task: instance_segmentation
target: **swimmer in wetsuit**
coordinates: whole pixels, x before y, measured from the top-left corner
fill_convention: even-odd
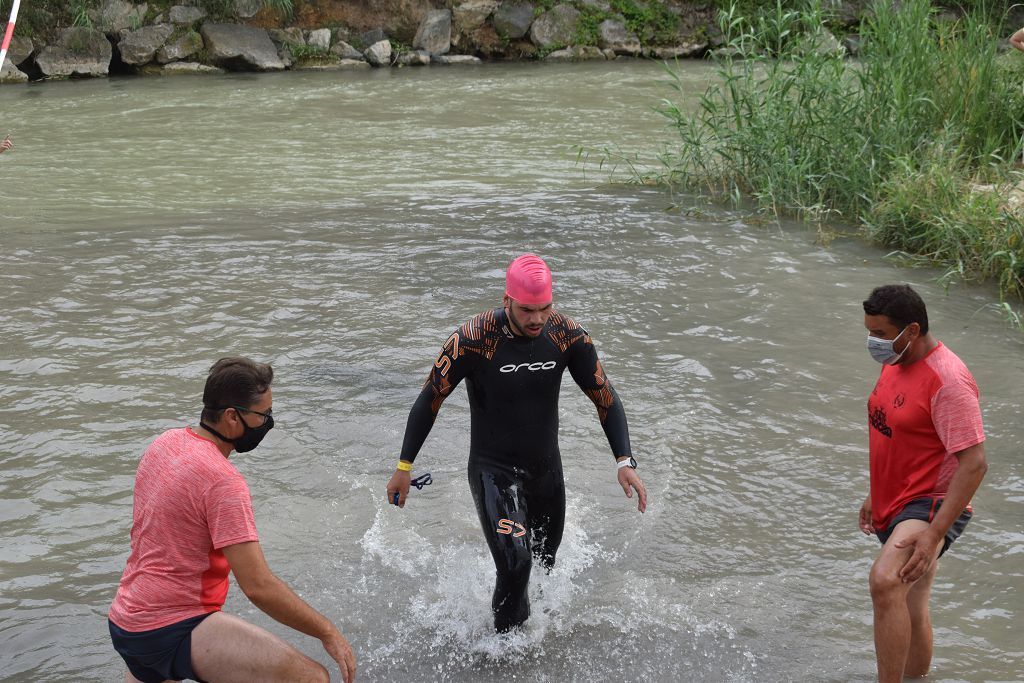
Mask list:
[[[496,567],[497,577],[492,603],[496,631],[503,632],[522,624],[530,616],[526,589],[534,556],[549,570],[553,565],[562,534],[565,514],[565,493],[558,439],[558,401],[563,371],[567,368],[575,381],[594,403],[617,464],[618,481],[629,498],[637,491],[639,512],[646,510],[646,492],[632,457],[624,408],[605,374],[587,330],[552,308],[551,274],[543,260],[529,253],[514,260],[507,270],[504,307],[481,313],[459,328],[447,340],[410,412],[398,467],[387,486],[387,500],[403,507],[410,488],[410,468],[429,433],[442,403],[465,378],[471,410],[471,438],[468,476],[478,515]]]

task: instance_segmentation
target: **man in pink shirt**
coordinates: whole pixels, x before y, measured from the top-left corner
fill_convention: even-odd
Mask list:
[[[869,354],[884,366],[868,401],[870,492],[860,510],[859,528],[866,534],[876,534],[883,546],[871,569],[869,581],[874,611],[874,631],[878,679],[884,683],[928,675],[932,656],[933,638],[928,604],[939,558],[962,533],[971,515],[970,501],[987,471],[978,389],[968,369],[954,353],[931,335],[924,301],[907,285],[886,285],[875,289],[863,304]]]
[[[158,436],[142,455],[136,475],[130,556],[109,612],[109,628],[114,647],[127,663],[126,682],[158,683],[166,680],[231,681],[330,681],[327,669],[265,630],[221,611],[228,591],[228,572],[232,572],[246,596],[259,608],[284,625],[320,639],[326,651],[337,662],[346,683],[355,681],[355,659],[348,642],[330,621],[307,604],[269,570],[258,539],[249,491],[245,479],[228,460],[232,451],[245,452],[254,449],[273,426],[271,381],[274,373],[269,365],[238,357],[221,359],[211,368],[206,382],[200,426],[172,429]]]

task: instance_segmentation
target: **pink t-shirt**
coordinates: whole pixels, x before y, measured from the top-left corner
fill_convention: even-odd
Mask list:
[[[882,532],[909,501],[922,497],[944,497],[959,462],[954,454],[985,441],[979,402],[979,392],[973,377],[962,361],[940,342],[926,357],[909,365],[884,366],[868,402],[872,518],[876,529]]]
[[[168,430],[155,439],[142,456],[136,473],[131,549],[118,590],[109,612],[109,618],[122,629],[134,632],[156,629],[189,618],[221,609],[227,596],[229,566],[221,548],[239,543],[258,540],[249,490],[244,478],[212,442],[185,428]]]

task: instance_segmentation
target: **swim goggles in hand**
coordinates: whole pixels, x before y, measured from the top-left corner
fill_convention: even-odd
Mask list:
[[[416,487],[417,490],[421,490],[426,486],[432,484],[432,475],[428,472],[411,480],[410,484]],[[400,494],[397,492],[393,494],[392,504],[398,505]]]

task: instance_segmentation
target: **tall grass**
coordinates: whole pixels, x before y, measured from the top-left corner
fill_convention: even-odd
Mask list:
[[[827,18],[818,2],[794,9],[778,0],[755,20],[739,16],[734,5],[720,13],[729,48],[717,60],[719,79],[695,102],[685,102],[679,75],[670,69],[681,97],[664,101],[660,110],[678,133],[680,142],[662,156],[661,181],[722,197],[752,196],[765,209],[812,219],[837,218],[863,225],[868,235],[882,244],[947,265],[950,277],[997,280],[1002,293],[1024,298],[1024,245],[1020,215],[1008,210],[995,193],[978,191],[979,183],[1004,183],[1011,175],[1011,160],[1019,157],[1024,115],[1023,75],[1005,67],[997,51],[999,36],[983,7],[956,20],[940,19],[927,1],[911,0],[901,3],[877,2],[860,28],[862,46],[859,59],[851,60],[830,47],[822,28]]]

